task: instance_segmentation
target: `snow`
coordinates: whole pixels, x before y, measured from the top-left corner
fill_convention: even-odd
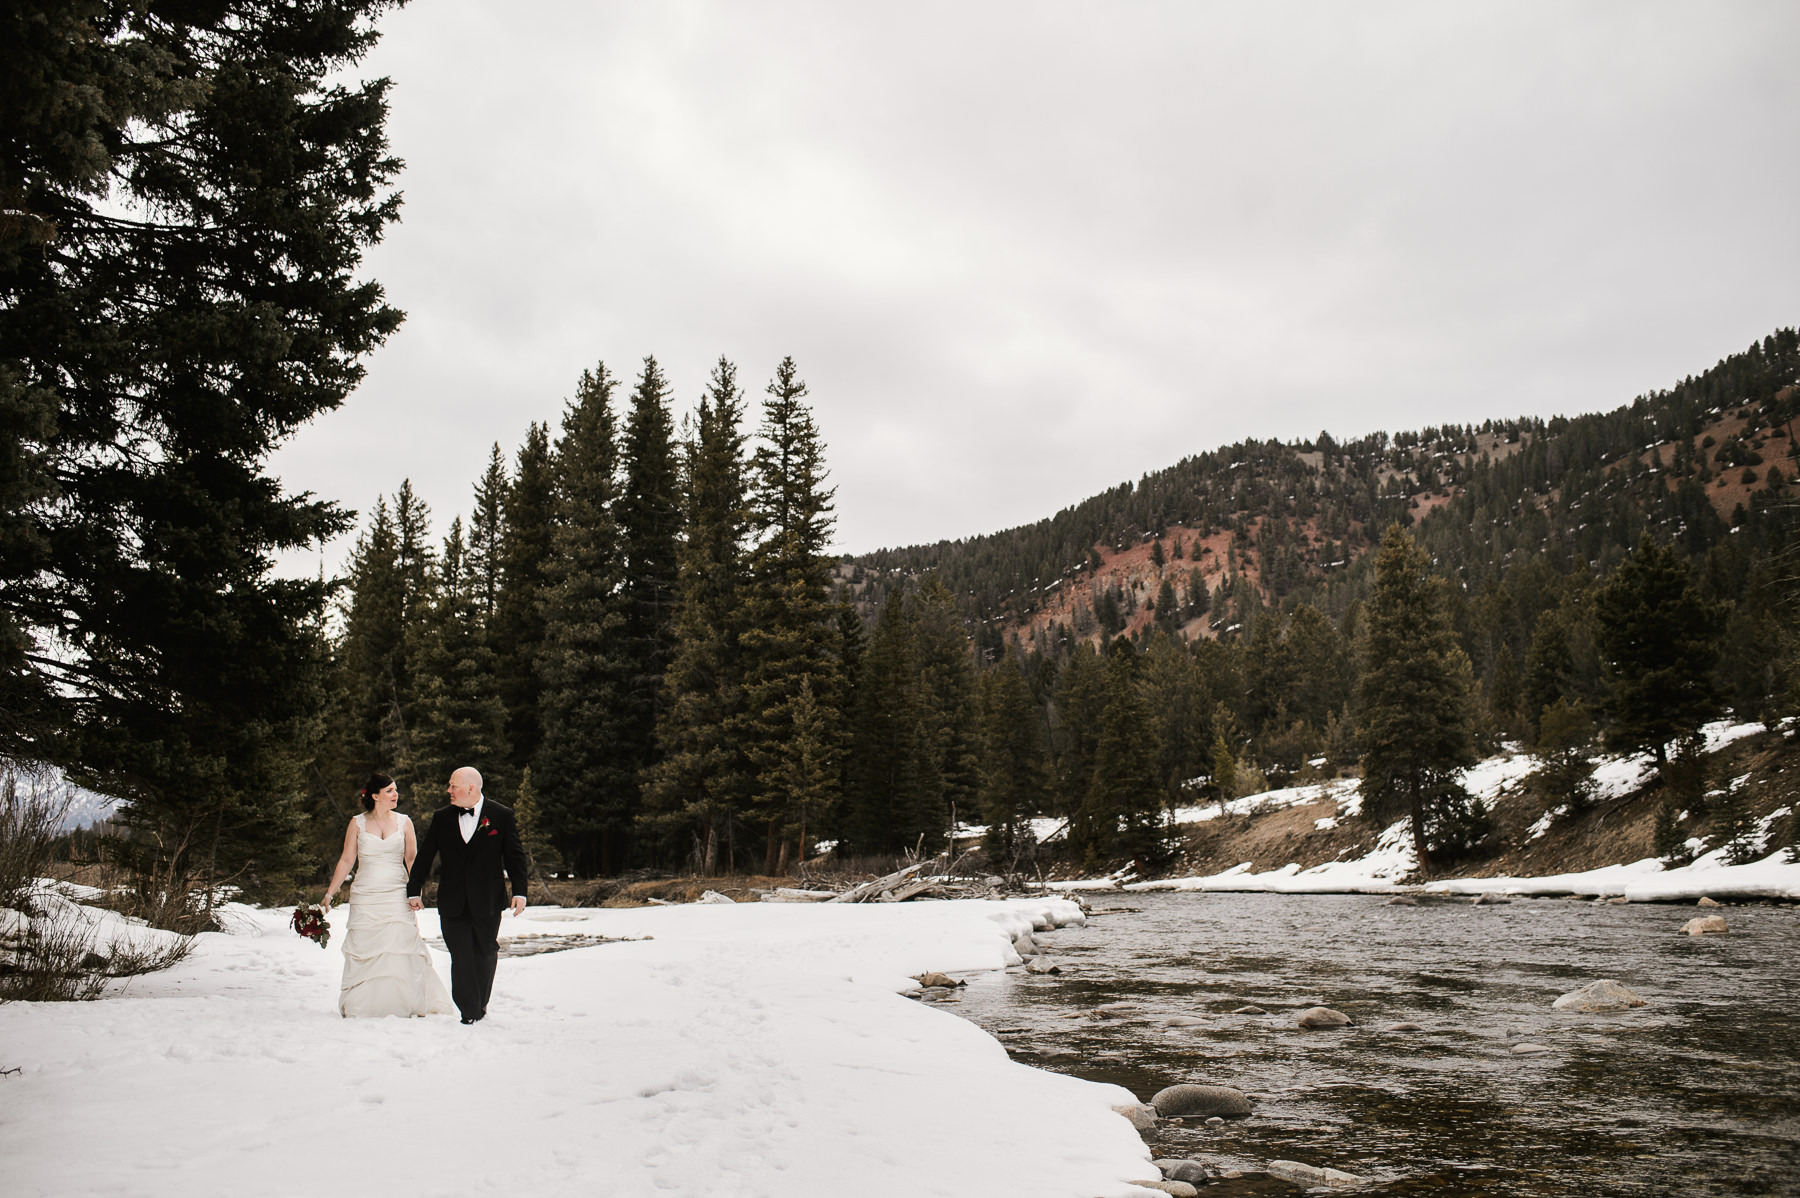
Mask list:
[[[1434,881],[1425,890],[1444,893],[1582,894],[1621,896],[1634,901],[1675,901],[1700,897],[1800,898],[1800,864],[1789,863],[1779,851],[1752,865],[1730,866],[1725,845],[1707,852],[1704,841],[1690,845],[1699,855],[1690,865],[1668,870],[1656,859],[1543,878],[1490,877]],[[1403,819],[1384,828],[1372,850],[1358,858],[1329,862],[1304,870],[1296,862],[1260,872],[1248,861],[1215,874],[1135,882],[1126,873],[1044,884],[1046,889],[1063,892],[1121,890],[1306,893],[1386,893],[1419,890],[1404,881],[1416,868],[1409,821]],[[1233,813],[1246,814],[1337,799],[1337,814],[1314,820],[1315,829],[1333,829],[1362,812],[1355,779],[1342,779],[1320,785],[1290,788],[1233,800],[1228,806]],[[1536,759],[1510,745],[1501,753],[1461,772],[1464,788],[1488,807],[1536,768]],[[1655,769],[1653,758],[1647,755],[1594,758],[1597,793],[1602,800],[1624,797],[1651,779]],[[1763,730],[1762,724],[1718,721],[1702,728],[1708,753]],[[1790,812],[1785,807],[1763,818],[1746,839],[1756,852],[1767,849],[1771,826]],[[1217,818],[1218,806],[1178,808],[1173,817],[1178,824]],[[1527,832],[1527,843],[1542,835],[1561,808],[1540,818]]]
[[[1750,865],[1732,866],[1724,864],[1722,849],[1681,868],[1667,869],[1655,858],[1582,872],[1534,878],[1499,877],[1432,882],[1422,889],[1428,893],[1472,894],[1485,891],[1521,895],[1579,894],[1600,897],[1622,897],[1632,902],[1689,901],[1704,897],[1800,899],[1800,864],[1789,863],[1784,849]]]
[[[501,960],[489,1018],[469,1028],[452,1018],[343,1020],[336,1015],[343,909],[332,912],[333,946],[323,950],[286,930],[287,912],[232,907],[233,934],[201,935],[189,960],[96,1002],[0,1006],[0,1066],[23,1071],[1,1080],[0,1143],[9,1194],[229,1195],[350,1193],[821,1196],[938,1193],[1151,1196],[1127,1180],[1156,1176],[1141,1138],[1111,1107],[1135,1100],[1128,1090],[1024,1067],[974,1024],[903,996],[919,972],[993,970],[1019,962],[1011,943],[1022,931],[1081,921],[1067,899],[889,904],[712,904],[629,910],[532,909],[503,925],[502,936],[578,934],[651,938]],[[421,931],[436,934],[435,913],[424,912]]]

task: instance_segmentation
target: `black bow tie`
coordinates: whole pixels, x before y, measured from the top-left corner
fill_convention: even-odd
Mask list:
[[[475,808],[466,808],[460,810],[459,818],[464,818],[473,817],[475,814]]]

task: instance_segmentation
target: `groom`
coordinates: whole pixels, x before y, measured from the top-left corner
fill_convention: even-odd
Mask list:
[[[512,884],[511,911],[516,915],[527,906],[527,864],[513,811],[505,806],[484,800],[481,775],[469,766],[454,770],[447,787],[450,805],[438,810],[420,841],[407,886],[409,907],[416,912],[424,907],[420,895],[435,858],[442,858],[437,901],[442,935],[451,958],[452,996],[466,1026],[484,1017],[491,992],[498,954],[497,938],[502,914],[507,908],[504,875]]]

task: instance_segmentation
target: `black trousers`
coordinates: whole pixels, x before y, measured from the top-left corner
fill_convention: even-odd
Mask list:
[[[466,911],[458,915],[440,915],[441,932],[451,959],[451,991],[453,1000],[464,1018],[480,1018],[485,1014],[491,993],[498,955],[497,939],[501,920],[500,912],[490,916],[472,915]]]

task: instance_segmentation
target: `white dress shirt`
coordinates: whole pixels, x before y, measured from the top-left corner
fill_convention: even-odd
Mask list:
[[[471,841],[479,823],[481,810],[485,800],[483,795],[472,808],[459,810],[459,829],[461,837],[465,844]]]

